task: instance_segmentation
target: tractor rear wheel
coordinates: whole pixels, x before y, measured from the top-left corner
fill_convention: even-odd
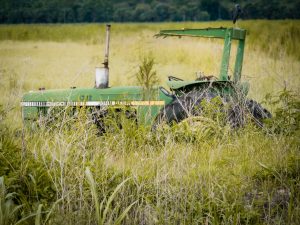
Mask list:
[[[225,103],[226,105],[227,100],[212,92],[208,91],[203,92],[197,91],[193,91],[178,97],[174,98],[174,100],[163,108],[158,115],[151,129],[155,131],[160,123],[165,122],[170,125],[173,123],[178,123],[185,119],[189,117],[193,117],[202,116],[202,108],[201,103],[204,101],[211,102],[214,98],[219,96],[221,99],[221,110],[223,110]],[[233,112],[230,113],[233,114]]]
[[[246,100],[246,107],[251,116],[251,118],[255,123],[257,126],[262,127],[263,127],[263,120],[266,119],[271,118],[272,116],[272,115],[268,110],[263,107],[259,103],[255,101],[250,99],[251,100]]]
[[[202,108],[201,103],[204,101],[210,102],[216,97],[220,97],[221,101],[220,108],[215,110],[225,114],[227,122],[229,122],[230,126],[233,128],[239,127],[245,124],[245,117],[248,112],[251,116],[252,120],[260,127],[264,126],[263,125],[263,119],[269,118],[271,117],[271,113],[254,100],[246,100],[245,104],[241,104],[237,102],[230,98],[222,97],[214,93],[209,91],[203,92],[196,91],[192,91],[182,96],[176,98],[170,103],[163,108],[158,115],[152,127],[152,130],[156,130],[160,123],[164,122],[170,125],[173,123],[178,123],[185,119],[189,117],[193,117],[202,116]]]

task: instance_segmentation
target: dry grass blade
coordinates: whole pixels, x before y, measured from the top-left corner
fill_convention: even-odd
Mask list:
[[[103,221],[101,217],[101,212],[100,205],[99,205],[97,193],[96,188],[95,182],[92,174],[88,166],[85,171],[86,176],[91,189],[91,192],[94,203],[95,204],[96,216],[98,223],[99,224],[103,224]]]
[[[91,190],[91,192],[95,206],[97,222],[100,225],[106,224],[105,223],[108,211],[110,210],[110,206],[111,204],[118,192],[122,187],[130,178],[128,178],[123,181],[118,185],[110,196],[107,201],[102,215],[102,208],[105,201],[105,199],[104,198],[100,205],[99,206],[99,202],[96,189],[96,185],[92,174],[89,168],[87,167],[85,171],[86,176],[88,180]],[[118,217],[117,221],[121,222],[123,219],[127,214],[130,209],[134,204],[131,204],[130,206],[126,208],[124,212]]]
[[[138,202],[138,200],[134,202],[125,209],[122,213],[116,220],[114,223],[114,225],[118,225],[121,224],[122,221],[128,213],[129,211],[132,207],[134,205]]]
[[[43,205],[41,204],[39,204],[36,214],[35,221],[35,225],[40,225],[41,223],[41,217],[42,209]]]
[[[59,202],[61,202],[63,199],[62,198],[58,200],[54,203],[53,204],[45,219],[44,224],[48,224],[47,223],[53,211]]]
[[[106,218],[107,213],[110,208],[110,205],[113,200],[117,194],[118,192],[121,188],[130,178],[128,178],[126,179],[119,184],[115,189],[113,193],[112,193],[108,199],[107,204],[106,202],[106,206],[103,213],[103,219],[102,221],[104,222]]]

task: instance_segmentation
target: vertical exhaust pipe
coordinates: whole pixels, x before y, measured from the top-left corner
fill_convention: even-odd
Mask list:
[[[108,68],[108,63],[109,53],[109,49],[110,33],[110,29],[111,25],[109,24],[107,24],[106,27],[106,39],[105,54],[104,63],[103,63],[105,68]]]
[[[104,67],[96,67],[95,86],[95,88],[108,88],[109,84],[109,51],[110,33],[110,29],[111,25],[107,24],[106,27],[106,41],[105,50],[104,61],[103,63]]]

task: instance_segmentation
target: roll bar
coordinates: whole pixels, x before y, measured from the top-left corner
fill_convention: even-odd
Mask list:
[[[237,28],[225,28],[222,27],[218,28],[193,29],[169,30],[162,30],[155,36],[157,37],[164,36],[162,37],[172,36],[176,36],[180,37],[183,36],[198,37],[213,38],[224,39],[224,45],[221,66],[220,70],[219,79],[224,81],[229,80],[228,73],[228,69],[230,57],[231,47],[232,40],[237,40],[238,42],[237,51],[234,69],[234,81],[236,82],[240,81],[242,69],[243,60],[245,43],[246,34],[246,30]]]

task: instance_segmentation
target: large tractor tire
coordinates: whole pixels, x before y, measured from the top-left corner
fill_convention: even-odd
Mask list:
[[[132,121],[132,124],[137,125],[137,114],[135,109],[130,109],[120,108],[112,109],[110,110],[106,108],[102,109],[99,107],[93,107],[95,108],[91,108],[91,118],[94,124],[97,126],[98,130],[98,134],[101,135],[105,133],[110,130],[121,129],[123,128],[122,119],[127,119]]]
[[[257,126],[262,127],[263,127],[263,120],[266,119],[271,118],[272,116],[272,114],[266,109],[261,106],[261,104],[260,104],[255,101],[250,99],[251,100],[246,100],[246,107],[248,111],[251,116],[252,120],[254,121]]]
[[[170,125],[173,123],[178,123],[182,121],[189,117],[194,117],[201,116],[202,112],[202,108],[201,103],[204,101],[211,102],[214,98],[218,96],[218,95],[210,91],[201,92],[199,91],[192,91],[188,93],[179,97],[174,98],[174,100],[163,108],[158,115],[153,125],[153,130],[156,130],[160,123],[164,122]],[[228,113],[228,117],[232,124],[232,126],[237,126],[236,121],[240,120],[237,118],[240,114],[234,112],[238,110],[231,106],[230,109],[227,113]],[[226,99],[221,97],[220,97],[222,102],[220,111],[225,109],[224,105],[225,106],[230,101]]]
[[[178,123],[190,117],[194,117],[201,116],[202,110],[201,102],[205,101],[210,102],[219,95],[209,91],[203,92],[196,91],[192,91],[182,96],[174,98],[174,100],[163,108],[158,115],[152,127],[153,130],[156,130],[160,123],[164,122],[170,125],[174,123]],[[256,124],[261,127],[263,126],[263,119],[271,117],[271,113],[265,109],[258,103],[252,100],[246,100],[245,104],[238,103],[232,99],[219,96],[222,102],[220,108],[221,112],[225,113],[227,121],[232,128],[240,127],[245,124],[247,112],[248,114],[249,112],[251,117]]]

